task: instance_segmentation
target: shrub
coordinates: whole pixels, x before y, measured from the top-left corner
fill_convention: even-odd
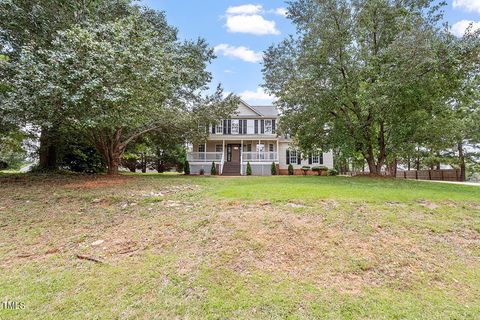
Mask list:
[[[187,161],[185,161],[184,166],[184,173],[187,175],[191,174],[190,173],[190,169],[189,162]]]
[[[203,168],[199,170],[199,174],[202,175],[204,175],[205,171]]]
[[[322,172],[327,172],[328,170],[328,168],[324,166],[314,166],[312,169],[312,171],[317,172],[318,175],[322,175]]]
[[[294,173],[293,165],[291,164],[289,164],[288,169],[288,175],[293,175]]]
[[[211,175],[216,175],[217,173],[215,162],[213,160],[211,168]]]
[[[335,169],[333,168],[328,170],[328,175],[330,176],[334,176],[338,175],[338,171]]]
[[[248,175],[248,176],[252,174],[252,170],[251,167],[250,162],[247,162],[246,171],[246,175]]]
[[[302,168],[301,168],[303,172],[303,176],[304,174],[305,176],[310,169],[310,166],[302,166]]]
[[[272,162],[271,167],[271,175],[276,175],[277,173],[276,166],[275,162]]]

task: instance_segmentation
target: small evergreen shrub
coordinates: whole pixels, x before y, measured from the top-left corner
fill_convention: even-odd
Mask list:
[[[276,166],[275,162],[272,162],[271,167],[271,175],[276,175],[277,173]]]
[[[247,162],[246,171],[246,175],[250,176],[252,174],[252,170],[251,167],[250,162]]]
[[[211,168],[211,175],[217,175],[217,172],[215,163],[213,160]]]
[[[304,174],[305,176],[310,169],[310,166],[302,166],[302,168],[301,168],[303,172],[303,176]]]
[[[338,175],[338,171],[335,169],[333,168],[328,170],[328,175],[330,176],[334,176]]]
[[[189,162],[187,161],[185,161],[184,166],[184,171],[185,175],[189,175],[190,173],[190,169]]]
[[[328,171],[328,168],[325,166],[314,166],[313,168],[312,166],[312,171],[317,172],[318,175],[324,175],[323,173]]]
[[[294,173],[294,169],[292,164],[289,164],[288,169],[288,175],[293,175]]]

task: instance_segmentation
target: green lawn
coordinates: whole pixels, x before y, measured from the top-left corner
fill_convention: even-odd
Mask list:
[[[0,174],[0,301],[22,302],[26,308],[17,310],[0,310],[0,319],[358,319],[478,319],[480,307],[480,187],[383,179],[328,177],[189,177],[173,175],[126,175],[113,179],[102,177],[26,175]],[[79,258],[91,258],[99,262]]]

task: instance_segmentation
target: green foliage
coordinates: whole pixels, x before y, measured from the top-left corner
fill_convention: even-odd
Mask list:
[[[325,172],[329,169],[325,166],[314,166],[313,168],[312,166],[312,171],[317,172],[318,175],[321,175],[323,171],[324,172]]]
[[[303,172],[303,173],[305,176],[310,169],[310,166],[302,166],[302,168],[301,168]]]
[[[271,167],[271,175],[277,175],[277,168],[275,162],[272,162]]]
[[[205,96],[204,92],[211,77],[205,66],[214,58],[213,52],[204,40],[181,42],[177,40],[176,30],[168,25],[163,13],[151,12],[146,16],[139,13],[111,22],[90,22],[59,32],[49,49],[37,50],[31,46],[24,46],[12,82],[12,91],[7,100],[7,105],[24,113],[29,122],[41,126],[47,125],[57,118],[68,119],[69,123],[78,133],[90,138],[107,162],[109,173],[116,173],[122,154],[129,143],[151,131],[162,128],[177,140],[176,131],[168,128],[185,128],[182,137],[194,137],[199,121],[215,122],[231,113],[238,100],[231,95],[224,99],[223,92],[219,87],[211,96]]]
[[[328,175],[330,176],[334,176],[338,175],[338,171],[336,169],[332,168],[328,170]]]
[[[185,160],[183,168],[185,175],[189,175],[190,173],[190,169],[189,162],[186,160]]]
[[[0,169],[18,169],[25,161],[27,157],[27,153],[23,146],[24,140],[28,137],[23,131],[16,129],[12,126],[11,130],[0,133]]]
[[[211,175],[217,175],[216,165],[214,161],[212,162],[211,171]]]
[[[249,176],[252,174],[252,170],[251,167],[250,162],[247,162],[246,169],[246,175]]]
[[[294,173],[294,169],[292,164],[289,164],[288,167],[288,175],[293,175]]]
[[[61,144],[58,155],[58,162],[60,167],[67,170],[75,172],[96,173],[105,172],[106,168],[105,162],[104,162],[102,157],[93,145],[86,140],[77,138],[73,139],[67,137]]]
[[[439,28],[441,6],[436,6],[432,0],[410,2],[408,6],[400,5],[395,1],[333,1],[298,0],[290,2],[289,17],[297,27],[297,34],[268,49],[264,59],[264,76],[267,90],[278,98],[278,103],[282,110],[281,131],[293,134],[298,145],[305,150],[339,148],[344,157],[353,157],[357,154],[367,161],[371,172],[378,172],[385,164],[394,160],[406,149],[411,148],[416,133],[428,126],[429,120],[446,113],[458,89],[462,87],[463,79],[458,69],[475,57],[478,67],[478,33],[459,41],[445,28]]]

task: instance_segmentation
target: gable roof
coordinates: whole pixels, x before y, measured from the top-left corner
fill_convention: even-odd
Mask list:
[[[260,116],[262,116],[262,114],[260,113],[247,103],[245,101],[241,100],[240,99],[240,104],[244,105],[246,107],[256,114]]]
[[[263,116],[275,116],[275,117],[279,115],[278,109],[274,106],[252,106],[252,108],[256,110],[256,112],[261,114]]]
[[[274,106],[252,106],[242,100],[240,100],[240,104],[250,110],[254,113],[261,117],[277,117],[279,114],[278,109]]]

